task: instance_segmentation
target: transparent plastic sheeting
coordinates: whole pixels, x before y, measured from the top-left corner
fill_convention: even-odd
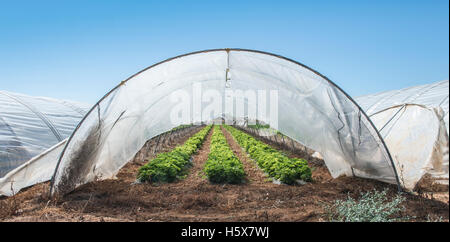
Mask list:
[[[0,91],[0,178],[6,175],[7,173],[67,138],[73,131],[83,116],[87,113],[88,105],[79,103],[42,97],[35,97],[4,91]]]
[[[224,96],[225,90],[278,90],[278,130],[288,136],[321,153],[333,177],[344,175],[371,178],[391,183],[397,183],[395,171],[388,153],[377,132],[360,108],[344,93],[335,85],[316,72],[300,64],[286,58],[263,52],[235,49],[220,49],[193,53],[176,57],[159,63],[144,70],[121,83],[96,104],[81,123],[68,142],[57,167],[52,185],[53,194],[70,192],[79,185],[95,180],[113,177],[141,148],[147,140],[176,126],[170,119],[170,112],[178,103],[170,100],[171,93],[177,90],[184,90],[192,94],[194,83],[202,83],[202,90],[215,89]],[[217,115],[201,116],[202,121],[213,120]],[[201,105],[202,112],[210,104],[205,100]],[[246,117],[237,117],[235,113],[233,118],[241,119]]]
[[[427,107],[441,107],[444,112],[442,118],[445,122],[447,133],[449,132],[449,81],[447,80],[402,89],[383,92],[375,94],[362,96],[355,99],[360,106],[364,109],[369,116],[386,109],[394,106],[406,104],[418,104]]]
[[[442,108],[428,108],[424,106],[408,104],[390,108],[371,116],[373,123],[380,128],[380,132],[383,137],[386,144],[390,151],[398,172],[400,180],[405,188],[412,190],[425,174],[429,174],[437,180],[447,180],[448,185],[448,136],[445,129],[445,124],[440,118],[443,113]]]
[[[18,193],[22,188],[28,187],[41,182],[49,181],[54,173],[55,168],[60,155],[67,141],[67,138],[59,143],[31,159],[20,166],[11,171],[0,179],[0,195],[7,196],[11,196]]]
[[[449,158],[448,117],[449,83],[447,80],[435,83],[359,97],[356,100],[370,117],[372,121],[381,134],[389,150],[394,161],[400,179],[406,189],[413,189],[422,178],[427,178],[426,173],[430,175],[433,181],[443,184],[448,184]]]

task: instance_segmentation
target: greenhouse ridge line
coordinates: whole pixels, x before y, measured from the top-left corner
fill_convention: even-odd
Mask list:
[[[429,86],[428,88],[424,87],[424,91],[423,89],[422,92],[416,94],[410,102],[413,102],[418,98],[423,95],[427,93],[431,90],[441,85],[445,84],[445,82],[438,82],[433,85]],[[403,102],[404,102],[410,97],[408,97],[404,99]]]
[[[52,194],[56,175],[63,157],[66,151],[69,144],[77,131],[94,109],[99,107],[99,104],[121,86],[127,83],[131,79],[148,70],[154,67],[167,62],[180,58],[187,56],[204,53],[224,51],[228,53],[229,51],[244,52],[257,53],[274,57],[279,58],[298,65],[312,72],[322,78],[330,84],[345,96],[365,117],[374,130],[386,153],[387,157],[389,160],[394,173],[399,191],[403,190],[402,189],[401,185],[396,168],[391,155],[387,146],[384,140],[379,132],[376,128],[372,121],[369,117],[350,95],[349,95],[333,82],[325,76],[311,68],[301,63],[283,56],[262,51],[248,49],[232,48],[224,48],[220,49],[212,49],[192,52],[190,53],[184,54],[167,59],[152,65],[140,71],[121,82],[101,98],[86,114],[78,124],[74,131],[72,133],[60,156],[55,170],[51,180],[50,193]]]

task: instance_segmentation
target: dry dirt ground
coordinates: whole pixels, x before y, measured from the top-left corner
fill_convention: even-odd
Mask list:
[[[230,145],[235,153],[243,163],[247,177],[246,183],[238,185],[219,185],[209,183],[202,172],[203,166],[208,156],[212,132],[209,133],[206,140],[193,159],[189,174],[185,179],[169,184],[134,184],[137,170],[146,161],[132,161],[122,168],[116,178],[86,184],[60,199],[48,199],[49,183],[44,183],[33,186],[12,197],[0,199],[0,221],[326,221],[327,215],[325,206],[331,204],[337,199],[345,199],[348,195],[357,198],[361,192],[388,189],[390,198],[397,194],[395,186],[371,180],[347,177],[332,179],[326,167],[320,161],[314,160],[309,164],[313,169],[313,182],[300,186],[278,185],[270,182],[264,174],[236,143],[227,131],[223,130]],[[422,221],[441,218],[447,222],[449,218],[449,209],[448,192],[424,194],[404,194],[406,200],[403,204],[407,210],[400,216],[414,216],[415,220]],[[196,129],[166,146],[162,151],[167,151],[182,143],[199,129]],[[283,150],[288,156],[304,157],[304,154],[295,154],[287,150]]]

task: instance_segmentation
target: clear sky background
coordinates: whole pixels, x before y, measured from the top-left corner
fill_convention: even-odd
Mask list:
[[[0,1],[0,90],[94,103],[116,85],[133,74],[148,66],[173,56],[199,50],[218,48],[245,48],[267,51],[293,59],[311,67],[329,78],[351,95],[356,96],[449,79],[449,0],[407,1],[283,1],[279,0],[269,1],[200,1],[196,0],[162,1],[74,1]]]

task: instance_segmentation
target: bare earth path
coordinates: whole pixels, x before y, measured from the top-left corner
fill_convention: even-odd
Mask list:
[[[192,157],[192,165],[193,165],[190,169],[189,173],[185,180],[182,182],[184,182],[191,185],[197,184],[204,184],[208,182],[203,178],[202,179],[203,173],[203,169],[204,165],[206,162],[210,151],[210,147],[213,130],[211,129],[207,135],[207,136],[201,147],[197,153]]]
[[[234,139],[230,133],[222,126],[221,129],[224,134],[227,141],[234,153],[239,159],[243,164],[246,175],[249,183],[252,184],[263,184],[272,183],[268,181],[267,182],[267,178],[263,172],[257,165],[247,154],[241,147]]]

